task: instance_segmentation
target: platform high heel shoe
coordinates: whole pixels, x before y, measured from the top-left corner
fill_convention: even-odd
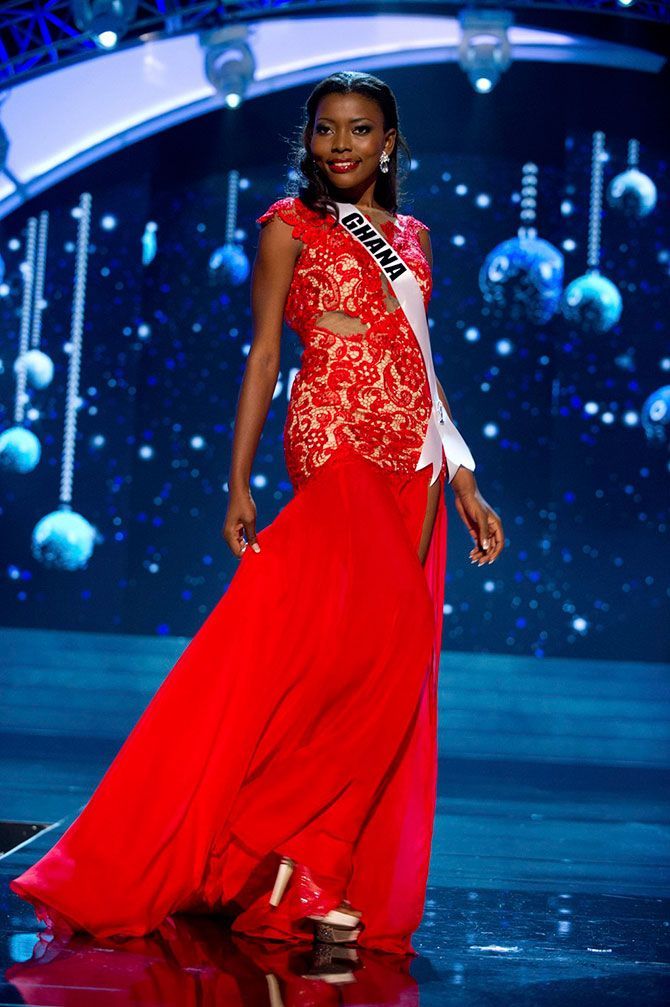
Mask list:
[[[360,913],[352,909],[347,911],[341,908],[336,908],[323,915],[313,914],[308,914],[308,918],[314,921],[315,925],[314,929],[316,941],[332,944],[349,943],[356,940],[361,931],[360,922]],[[273,890],[269,901],[271,906],[277,906],[282,898],[295,867],[295,861],[288,857],[282,857],[278,870]]]

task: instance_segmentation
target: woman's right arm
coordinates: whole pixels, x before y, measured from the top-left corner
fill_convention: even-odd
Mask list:
[[[239,395],[234,428],[229,479],[229,503],[221,534],[237,559],[241,557],[248,543],[256,551],[261,551],[256,539],[256,508],[250,490],[251,469],[277,381],[280,362],[280,347],[284,307],[292,279],[295,262],[302,246],[301,240],[292,238],[292,227],[276,214],[262,226],[251,278],[251,307],[253,334]]]

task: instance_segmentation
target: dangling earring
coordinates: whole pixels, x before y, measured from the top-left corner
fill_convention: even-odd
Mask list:
[[[381,155],[379,164],[381,172],[388,173],[389,167],[390,158],[387,152],[383,151]]]

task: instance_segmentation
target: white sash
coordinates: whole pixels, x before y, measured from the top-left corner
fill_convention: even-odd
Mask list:
[[[439,397],[430,343],[430,338],[422,292],[412,270],[380,232],[374,228],[359,209],[353,204],[338,202],[340,222],[349,232],[368,252],[386,276],[413,331],[423,356],[433,404],[426,435],[416,471],[432,463],[431,484],[438,478],[442,463],[442,447],[446,458],[449,483],[461,464],[471,470],[475,470],[475,461],[465,441],[445,410]]]

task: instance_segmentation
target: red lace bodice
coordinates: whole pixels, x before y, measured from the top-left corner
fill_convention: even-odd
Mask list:
[[[288,473],[296,489],[345,441],[384,469],[403,474],[415,471],[431,414],[431,396],[421,349],[385,275],[366,250],[329,214],[325,220],[295,197],[278,198],[256,221],[262,224],[276,214],[293,227],[292,236],[302,241],[284,311],[284,321],[297,332],[303,346],[300,368],[292,384],[284,432],[284,446]],[[397,214],[395,219],[377,225],[367,213],[368,221],[379,229],[412,269],[428,306],[432,287],[431,271],[417,235],[425,225],[411,215]]]

